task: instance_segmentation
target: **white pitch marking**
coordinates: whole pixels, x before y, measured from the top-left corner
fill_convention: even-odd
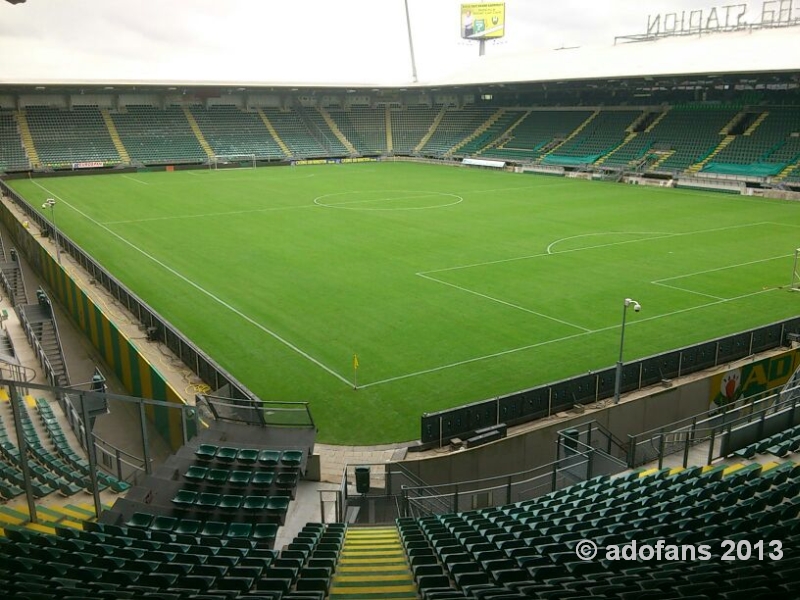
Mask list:
[[[383,198],[376,198],[361,200],[356,200],[331,204],[327,204],[319,202],[323,198],[342,195],[368,193],[363,191],[357,191],[353,192],[342,192],[327,194],[314,198],[314,204],[321,207],[334,208],[340,208],[352,210],[375,211],[395,211],[418,210],[441,208],[455,205],[460,203],[464,200],[461,196],[454,194],[442,192],[426,192],[420,195]],[[453,202],[432,206],[389,208],[361,208],[351,209],[347,205],[410,199],[436,197],[447,196],[457,199]]]
[[[421,273],[415,274],[425,279],[451,287],[506,306],[516,309],[574,328],[579,329],[585,332],[590,332],[591,330],[576,324],[547,315],[488,295],[451,283],[433,278]]]
[[[148,182],[142,181],[130,176],[123,174],[122,177],[138,183],[144,185],[150,185]]]
[[[426,274],[465,269],[475,267],[484,266],[529,259],[603,248],[633,243],[645,242],[655,240],[668,238],[701,234],[765,225],[773,224],[769,222],[761,222],[704,230],[699,230],[687,232],[665,234],[663,237],[656,237],[638,238],[634,239],[582,247],[556,252],[549,254],[545,252],[508,258],[443,268],[425,271],[421,273]],[[563,238],[560,240],[556,240],[552,245],[569,238]]]
[[[631,232],[618,231],[614,232],[599,232],[582,234],[561,238],[548,245],[546,249],[546,254],[557,254],[562,252],[553,252],[552,249],[556,245],[569,240],[580,238],[607,235],[639,235],[654,236],[656,237],[642,238],[637,238],[633,240],[627,240],[632,242],[645,241],[649,239],[660,239],[674,236],[676,233],[664,232]]]
[[[714,268],[676,276],[655,280],[650,283],[659,284],[663,282],[686,278],[694,276],[731,269],[777,260],[794,256],[793,254],[788,254],[767,258],[759,259],[722,267]]]
[[[332,369],[270,329],[259,323],[241,311],[232,306],[214,294],[145,251],[85,213],[34,180],[32,180],[34,184],[69,207],[77,213],[104,230],[167,271],[243,319],[311,362],[315,364],[350,387],[352,382],[339,374]]]
[[[359,386],[359,388],[366,388],[436,372],[472,363],[490,359],[576,338],[621,328],[621,324],[574,334],[541,342],[468,359],[452,363],[368,383]],[[697,310],[770,292],[781,289],[777,287],[720,300],[659,315],[629,321],[626,326],[630,327],[639,323],[660,319],[691,311]]]
[[[294,206],[271,207],[237,211],[231,211],[190,215],[180,215],[157,217],[139,219],[112,221],[108,221],[104,223],[105,225],[126,224],[158,221],[214,217],[247,214],[263,212],[287,210],[306,208],[314,208],[316,205],[298,205]]]
[[[689,289],[679,287],[656,281],[651,281],[651,284],[657,285],[663,287],[669,288],[675,290],[680,291],[718,300],[723,300],[724,298]]]

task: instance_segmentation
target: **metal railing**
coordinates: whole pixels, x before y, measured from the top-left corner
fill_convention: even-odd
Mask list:
[[[140,298],[106,270],[79,246],[70,239],[58,228],[55,232],[55,243],[60,244],[63,253],[73,258],[85,271],[96,284],[100,286],[126,309],[145,329],[154,328],[155,340],[163,343],[195,374],[213,390],[227,386],[232,398],[243,398],[258,399],[255,395]],[[42,230],[53,229],[49,220],[0,179],[0,190],[11,199],[25,214],[27,219]],[[29,251],[27,257],[35,267],[41,271],[39,257]],[[19,244],[24,249],[29,249],[31,244]]]
[[[775,414],[784,413],[790,416],[796,414],[800,419],[800,385],[796,385],[778,390],[774,389],[746,399],[738,403],[711,410],[656,429],[629,436],[627,464],[631,469],[657,460],[660,469],[665,458],[678,453],[683,453],[682,465],[687,468],[691,448],[700,444],[708,443],[707,464],[725,456],[734,450],[729,443],[731,432],[747,424],[759,423],[759,429],[763,431],[766,420]]]
[[[428,446],[446,445],[453,437],[463,438],[475,430],[504,423],[511,426],[551,416],[552,414],[614,397],[615,367],[608,367],[601,370],[510,394],[446,410],[423,414],[421,418],[421,442]],[[789,334],[800,332],[800,316],[771,324],[625,363],[622,370],[621,391],[627,393],[655,385],[745,358],[768,350],[787,345]]]

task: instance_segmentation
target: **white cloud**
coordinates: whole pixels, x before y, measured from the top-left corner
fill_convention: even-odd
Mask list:
[[[117,0],[29,0],[19,6],[0,1],[0,81],[40,81],[63,80],[106,81],[126,80],[195,81],[404,84],[412,80],[404,0],[297,0],[288,3],[271,0],[139,0],[134,3]],[[560,0],[552,3],[539,0],[506,0],[507,36],[498,43],[487,43],[487,54],[499,55],[566,46],[611,45],[615,35],[645,32],[647,15],[723,5],[709,0]],[[459,39],[459,0],[408,0],[419,80],[431,81],[479,61],[476,44]],[[760,15],[761,3],[750,3],[753,21]]]

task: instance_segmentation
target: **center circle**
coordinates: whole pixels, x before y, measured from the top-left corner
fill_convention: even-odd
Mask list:
[[[322,207],[351,210],[370,211],[398,211],[431,209],[442,208],[462,203],[464,198],[456,194],[418,190],[373,190],[371,191],[360,191],[338,192],[327,194],[314,198],[313,203]],[[336,200],[342,197],[356,197],[346,200]],[[368,206],[382,202],[385,206]],[[403,207],[403,203],[411,204]]]

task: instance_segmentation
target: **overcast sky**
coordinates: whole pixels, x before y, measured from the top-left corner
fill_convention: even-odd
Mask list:
[[[0,0],[0,82],[68,80],[91,81],[185,81],[282,83],[403,84],[412,81],[404,0],[293,0],[29,0],[16,6]],[[487,55],[538,53],[560,47],[611,45],[615,35],[645,33],[649,15],[721,7],[731,2],[701,0],[506,0],[506,37],[487,44]],[[462,71],[479,59],[477,43],[460,39],[460,0],[408,0],[419,81],[434,81],[455,71]],[[748,22],[760,21],[763,1],[748,2]]]

